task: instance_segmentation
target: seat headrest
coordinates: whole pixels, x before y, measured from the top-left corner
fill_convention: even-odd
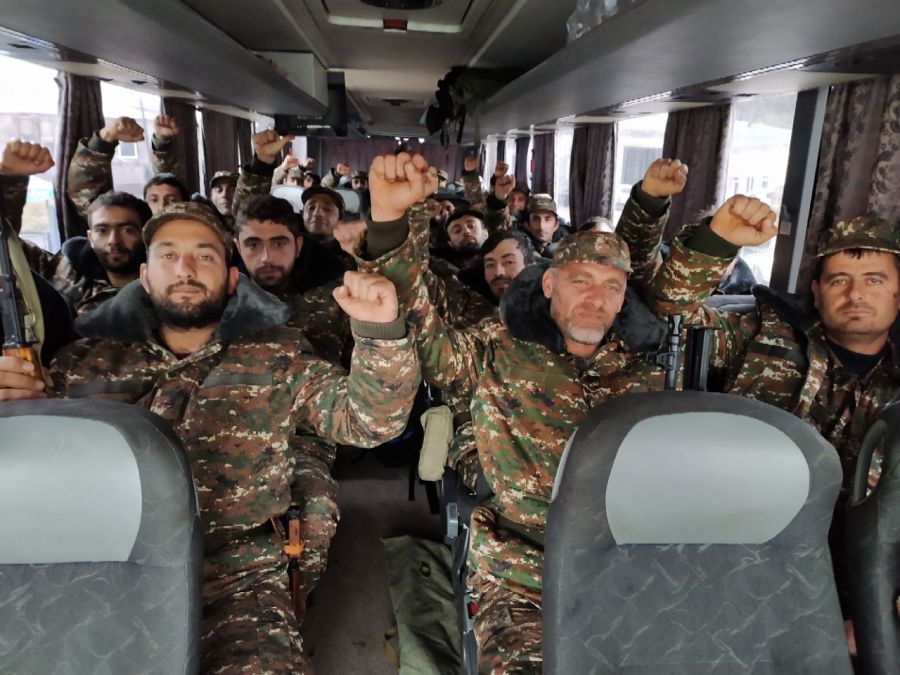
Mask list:
[[[181,566],[188,552],[192,527],[199,527],[198,508],[188,465],[178,438],[161,418],[139,407],[104,401],[35,400],[0,404],[0,515],[0,564],[91,562],[137,562],[161,566]]]

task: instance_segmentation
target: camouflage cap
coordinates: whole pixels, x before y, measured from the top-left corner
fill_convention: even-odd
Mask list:
[[[559,243],[550,266],[555,268],[571,263],[602,264],[628,273],[632,272],[629,249],[624,240],[614,233],[588,231],[576,233],[563,238]]]
[[[149,248],[154,235],[163,224],[175,220],[192,220],[205,225],[215,232],[225,247],[226,259],[230,259],[233,248],[233,241],[220,218],[214,211],[204,204],[190,201],[170,204],[159,211],[143,226],[142,237],[145,245]]]
[[[526,205],[526,212],[531,213],[546,211],[551,212],[555,215],[557,215],[557,207],[551,196],[548,194],[535,194],[528,198]]]
[[[467,216],[471,216],[483,222],[484,216],[482,212],[476,209],[466,207],[462,208],[457,208],[451,212],[444,225],[447,229],[454,221]]]
[[[224,170],[220,170],[215,172],[209,183],[210,190],[219,180],[227,180],[234,183],[236,185],[239,179],[239,175],[237,172]]]
[[[823,233],[818,246],[817,257],[824,257],[847,249],[866,249],[900,254],[900,227],[896,224],[872,215],[866,215],[847,220],[839,221]]]

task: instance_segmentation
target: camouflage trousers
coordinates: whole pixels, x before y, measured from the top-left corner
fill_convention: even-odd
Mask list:
[[[299,562],[301,594],[307,595],[314,588],[326,569],[330,544],[334,536],[340,516],[336,500],[338,485],[331,475],[327,464],[319,458],[308,454],[298,456],[295,464],[291,489],[293,502],[301,507],[300,537],[303,547]]]
[[[478,648],[477,666],[479,675],[533,675],[542,673],[542,613],[539,605],[503,587],[496,579],[474,573],[469,576],[469,584],[478,607],[474,622],[474,630]]]
[[[273,533],[233,542],[207,556],[204,561],[204,604],[201,625],[201,672],[205,674],[226,675],[288,675],[312,673],[311,668],[304,656],[298,622],[293,612],[286,574],[286,564],[280,553],[280,534]]]

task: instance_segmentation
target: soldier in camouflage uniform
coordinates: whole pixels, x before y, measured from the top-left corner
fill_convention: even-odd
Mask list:
[[[291,315],[287,325],[299,328],[318,355],[333,363],[348,365],[353,348],[353,339],[348,318],[333,297],[334,290],[341,285],[342,274],[338,263],[312,239],[304,236],[289,202],[269,195],[254,195],[244,200],[237,214],[235,244],[248,274],[257,285],[279,297],[288,307]],[[329,546],[339,520],[339,511],[336,499],[338,487],[330,472],[336,453],[335,445],[315,436],[298,434],[292,443],[297,457],[292,488],[295,503],[301,507],[300,530],[303,551],[298,565],[302,576],[301,592],[308,594],[325,571]]]
[[[226,266],[232,241],[209,208],[186,202],[168,207],[147,223],[144,233],[150,254],[140,278],[97,311],[79,319],[79,330],[86,338],[62,350],[51,369],[53,395],[110,399],[142,405],[170,422],[184,444],[196,483],[205,533],[201,670],[205,673],[295,673],[308,671],[290,601],[281,549],[283,533],[277,519],[289,506],[296,429],[334,441],[369,447],[396,436],[404,429],[419,380],[415,356],[391,283],[374,275],[350,272],[334,296],[352,318],[357,339],[350,374],[311,354],[311,349],[298,330],[281,325],[288,315],[284,305]],[[0,386],[28,396],[41,387],[39,382],[26,383],[24,361],[5,357],[0,362]]]
[[[151,215],[146,203],[130,194],[110,191],[95,199],[86,212],[89,228],[87,237],[73,237],[66,241],[60,253],[52,254],[29,242],[22,240],[22,246],[32,270],[51,284],[66,300],[77,314],[81,314],[93,309],[112,297],[129,282],[137,278],[140,264],[144,261],[145,251],[141,236],[141,228]],[[0,200],[4,213],[17,231],[21,226],[21,215],[24,207],[28,181],[28,175],[0,176]],[[16,141],[4,147],[4,154],[24,154],[47,150],[38,145]]]
[[[475,625],[481,672],[541,672],[541,580],[543,533],[552,486],[564,445],[590,407],[616,395],[663,387],[663,373],[640,352],[655,351],[665,332],[636,298],[623,307],[630,264],[627,246],[614,234],[582,233],[565,240],[549,271],[533,266],[520,273],[507,290],[500,307],[500,320],[490,319],[466,330],[451,329],[435,310],[423,280],[421,260],[404,211],[435,187],[435,173],[420,156],[401,155],[376,157],[369,172],[372,204],[365,258],[357,260],[360,267],[379,271],[393,281],[413,327],[424,376],[434,386],[471,400],[472,423],[481,466],[495,497],[472,514],[471,581],[478,603]]]
[[[144,140],[144,130],[133,118],[121,117],[109,123],[90,137],[80,140],[67,171],[67,195],[83,217],[96,197],[113,189],[112,169],[111,165],[118,142],[139,142]],[[151,160],[155,174],[144,187],[143,196],[153,213],[172,203],[188,200],[189,196],[187,189],[178,177],[182,174],[174,152],[174,139],[179,130],[172,116],[160,115],[155,119],[154,134],[151,140]]]
[[[722,390],[760,400],[793,413],[810,424],[837,449],[844,471],[844,489],[836,511],[831,534],[839,591],[846,587],[843,564],[842,507],[850,486],[863,437],[884,407],[900,395],[900,342],[891,334],[900,301],[900,236],[897,225],[869,215],[838,222],[820,240],[811,304],[808,299],[784,295],[763,286],[755,287],[756,310],[745,314],[733,314],[708,308],[704,304],[741,246],[761,244],[776,234],[775,214],[758,200],[737,196],[727,201],[712,218],[706,218],[684,238],[674,241],[671,255],[652,284],[651,298],[661,314],[683,313],[688,322],[700,322],[720,328],[713,335],[711,374],[723,383]],[[868,472],[872,484],[880,474],[880,456],[876,456]]]

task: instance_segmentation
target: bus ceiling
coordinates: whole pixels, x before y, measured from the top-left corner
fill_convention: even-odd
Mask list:
[[[801,0],[762,2],[751,0],[638,0],[618,15],[566,45],[566,21],[576,3],[535,0],[448,0],[422,3],[422,9],[397,9],[398,3],[355,0],[298,0],[289,5],[279,0],[160,0],[151,3],[140,0],[29,0],[0,0],[0,51],[76,73],[111,79],[126,86],[151,88],[162,94],[264,114],[322,116],[328,107],[327,72],[342,71],[346,77],[347,107],[374,133],[421,134],[421,120],[440,78],[455,65],[524,72],[480,103],[480,128],[484,135],[569,121],[608,120],[717,102],[753,94],[803,90],[884,72],[896,72],[900,61],[900,17],[896,0]]]

